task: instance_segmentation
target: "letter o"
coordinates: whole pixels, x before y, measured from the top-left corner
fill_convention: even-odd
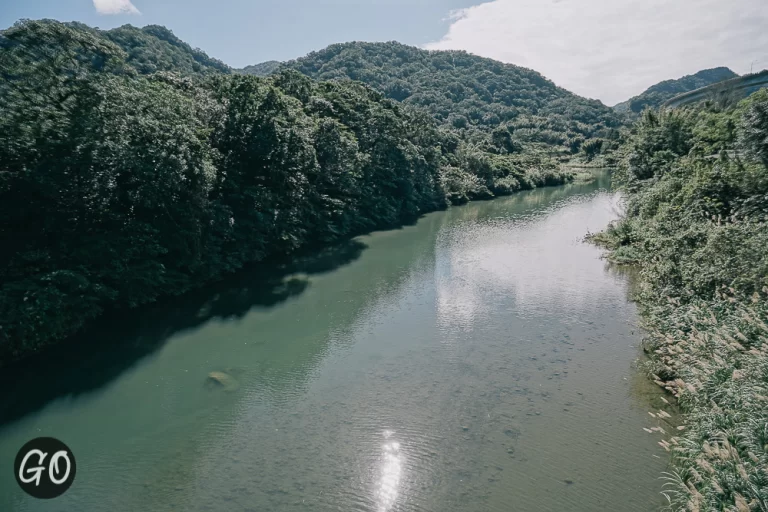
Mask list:
[[[49,477],[52,482],[57,485],[64,483],[67,479],[70,473],[71,465],[67,452],[62,450],[55,453],[51,459],[49,463]],[[58,471],[58,460],[63,457],[65,460],[66,458],[67,467],[66,471],[63,477],[59,481],[55,477],[54,468]]]

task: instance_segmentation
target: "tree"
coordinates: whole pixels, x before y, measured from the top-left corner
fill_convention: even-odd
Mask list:
[[[751,98],[751,102],[742,119],[741,126],[741,145],[747,153],[755,158],[761,160],[766,167],[768,167],[768,92],[762,90]]]
[[[601,153],[603,147],[604,141],[601,139],[591,139],[586,141],[581,145],[581,149],[585,156],[588,162],[594,159],[594,157]]]
[[[22,21],[0,35],[0,359],[20,357],[68,337],[108,307],[132,307],[189,290],[256,261],[376,229],[398,225],[446,205],[564,181],[568,176],[533,154],[518,153],[508,124],[493,133],[468,123],[465,132],[458,132],[426,110],[389,99],[380,91],[348,79],[320,82],[289,68],[265,77],[213,72],[217,65],[161,27],[123,27],[109,34],[83,25],[44,21]],[[504,83],[482,73],[464,88],[475,97],[468,115],[477,120],[498,111],[498,104],[485,109],[477,98],[487,99]],[[366,54],[344,55],[356,63],[358,77],[375,80],[375,69],[365,65]],[[459,54],[433,62],[443,70],[466,65],[473,59]],[[404,77],[391,92],[419,89]],[[395,47],[392,57],[406,61],[411,49]],[[564,129],[565,124],[540,121],[540,125]]]

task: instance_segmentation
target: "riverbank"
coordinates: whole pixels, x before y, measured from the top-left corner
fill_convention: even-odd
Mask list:
[[[470,142],[428,115],[392,101],[363,84],[350,81],[318,82],[289,69],[266,78],[218,73],[196,77],[160,72],[143,75],[131,66],[129,56],[112,41],[98,40],[100,32],[49,20],[25,20],[4,31],[4,58],[11,73],[0,97],[0,275],[0,366],[63,342],[108,308],[130,308],[186,293],[258,261],[312,247],[324,247],[360,234],[406,224],[422,215],[458,203],[568,181],[541,145],[513,143],[509,130],[501,130],[494,145],[489,132]],[[82,59],[48,57],[78,54]]]
[[[762,113],[768,111],[768,94],[757,94],[732,109],[646,113],[628,137],[618,175],[626,195],[626,216],[591,240],[609,249],[608,260],[641,267],[640,281],[636,296],[645,329],[644,349],[652,360],[644,366],[653,381],[668,392],[667,400],[681,410],[683,425],[670,429],[666,411],[650,412],[661,428],[659,444],[672,453],[673,468],[665,478],[664,492],[673,511],[768,510],[768,260],[768,228],[765,199],[768,195],[768,161],[763,158],[768,130]],[[716,160],[705,157],[738,145],[747,152],[747,158],[730,159],[725,152]]]
[[[450,202],[443,202],[423,207],[419,214],[407,219],[401,219],[397,222],[379,222],[368,228],[354,230],[325,244],[315,241],[297,245],[288,250],[274,250],[256,258],[239,263],[227,271],[207,276],[200,276],[197,280],[187,279],[186,285],[180,290],[172,290],[154,295],[151,299],[135,303],[112,300],[99,304],[96,310],[65,327],[57,323],[57,335],[48,338],[40,337],[35,345],[21,345],[21,339],[11,340],[10,335],[14,318],[6,315],[6,329],[0,332],[0,368],[19,363],[28,358],[46,351],[52,346],[61,343],[66,344],[68,339],[76,335],[106,312],[115,310],[134,308],[142,305],[165,301],[171,299],[178,300],[179,296],[223,280],[245,267],[263,262],[268,263],[286,259],[325,251],[344,244],[355,237],[384,229],[396,229],[415,222],[423,215],[449,207]],[[543,168],[531,168],[521,179],[513,179],[514,187],[501,187],[495,190],[495,194],[458,201],[454,204],[465,204],[471,201],[479,201],[508,196],[518,192],[531,190],[542,187],[558,186],[575,181],[576,173],[556,168],[553,164]],[[37,313],[37,319],[41,317],[43,313]]]
[[[511,503],[521,510],[652,512],[664,503],[657,489],[659,473],[667,466],[666,452],[644,430],[650,405],[658,405],[658,390],[632,366],[640,353],[635,306],[627,300],[630,277],[605,266],[598,248],[579,242],[583,232],[600,230],[616,217],[616,197],[605,174],[592,183],[543,188],[427,214],[410,226],[360,236],[326,258],[234,276],[225,286],[206,287],[184,297],[125,313],[90,333],[92,344],[70,347],[48,364],[0,371],[0,384],[7,392],[0,401],[0,460],[11,459],[30,436],[49,435],[65,441],[78,458],[78,483],[56,501],[60,510],[180,510],[195,512],[236,508],[287,512],[352,510],[375,511],[508,512]],[[49,504],[25,495],[9,472],[0,473],[0,511],[44,512]],[[233,391],[206,385],[210,372],[226,372],[238,381]]]
[[[362,233],[404,225],[425,214],[457,204],[570,181],[557,165],[563,160],[605,153],[617,137],[621,119],[610,107],[568,93],[531,71],[464,54],[462,66],[444,65],[449,56],[392,43],[337,45],[333,51],[310,54],[298,66],[306,75],[286,65],[265,78],[237,73],[184,44],[163,27],[108,31],[52,20],[23,20],[2,32],[4,62],[9,70],[0,95],[0,310],[0,366],[64,341],[109,308],[131,308],[188,292],[256,262],[342,241]],[[469,67],[508,85],[531,80],[531,86],[486,95]],[[399,78],[404,57],[418,70],[410,86]],[[307,74],[331,70],[328,82],[311,79]],[[423,100],[400,103],[418,90]],[[355,80],[376,77],[368,86]]]

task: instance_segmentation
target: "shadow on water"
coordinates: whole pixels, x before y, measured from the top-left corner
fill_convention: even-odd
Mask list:
[[[78,335],[37,356],[32,357],[0,372],[0,387],[6,392],[0,404],[0,427],[36,411],[52,401],[67,396],[75,396],[99,389],[160,348],[169,339],[180,332],[198,327],[211,320],[241,318],[255,307],[270,307],[302,294],[309,285],[308,276],[330,272],[359,258],[367,245],[355,239],[324,249],[314,254],[295,257],[286,262],[261,263],[231,275],[216,283],[177,297],[131,310],[109,311]]]
[[[0,369],[0,385],[4,391],[0,406],[0,426],[5,426],[39,410],[52,401],[66,397],[73,397],[100,389],[160,349],[164,343],[179,333],[197,328],[210,321],[242,318],[254,308],[268,308],[302,294],[309,285],[309,276],[333,271],[358,259],[368,246],[359,239],[353,239],[316,252],[281,261],[258,264],[229,276],[217,283],[205,286],[178,297],[173,297],[132,310],[119,310],[108,312],[89,326],[80,334],[42,353],[9,367]],[[533,190],[488,202],[472,203],[451,210],[451,217],[470,218],[508,213],[511,209],[523,211],[575,193],[589,192],[605,184],[601,183],[576,184]],[[399,265],[398,258],[377,262],[379,270]],[[438,217],[426,216],[434,222]],[[418,230],[412,236],[422,236]],[[412,247],[416,241],[412,240],[408,243]],[[403,231],[404,227],[389,232]]]
[[[679,417],[679,410],[671,396],[652,381],[645,366],[651,360],[643,347],[643,340],[645,333],[638,315],[636,320],[632,327],[632,334],[638,334],[637,357],[633,364],[635,371],[630,373],[630,391],[634,399],[633,406],[650,411],[664,410],[671,415],[668,419],[660,417],[655,420],[648,420],[648,427],[659,427],[667,429],[674,429],[680,424]],[[627,302],[635,303],[641,284],[641,268],[637,265],[631,265],[606,262],[605,267],[606,271],[624,280],[627,285]]]

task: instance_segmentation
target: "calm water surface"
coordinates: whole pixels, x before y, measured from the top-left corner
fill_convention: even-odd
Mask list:
[[[656,439],[641,429],[650,426],[648,412],[658,398],[632,364],[639,355],[634,306],[627,301],[628,278],[606,267],[598,250],[579,241],[587,232],[600,230],[617,215],[618,200],[601,181],[533,191],[428,215],[413,226],[369,235],[289,265],[262,267],[173,302],[101,322],[75,348],[3,373],[0,433],[0,511],[434,511],[650,511],[659,508],[660,475],[668,462]],[[56,500],[39,501],[22,494],[10,470],[17,450],[29,439],[47,434],[68,443],[78,459],[77,479],[70,491]],[[205,381],[210,371],[226,372],[234,379],[230,391]]]

